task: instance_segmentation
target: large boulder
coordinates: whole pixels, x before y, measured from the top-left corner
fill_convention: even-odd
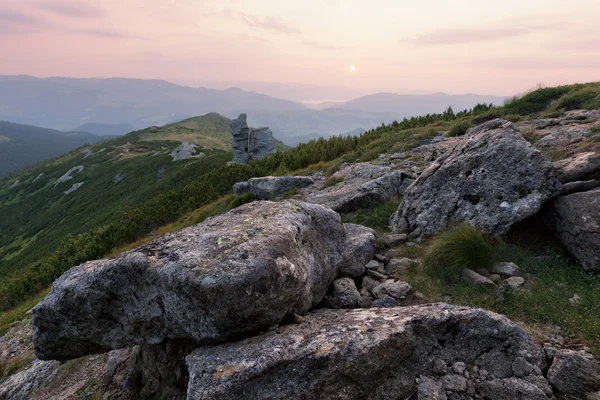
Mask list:
[[[259,199],[268,200],[272,200],[281,196],[287,191],[294,188],[303,188],[309,186],[315,182],[311,177],[305,176],[280,176],[278,177],[270,176],[265,177],[251,178],[249,181],[234,183],[233,190],[236,195],[240,195],[244,193],[250,193]]]
[[[553,202],[549,215],[549,223],[551,228],[569,251],[577,260],[584,270],[600,272],[600,188],[591,191],[572,194],[560,197]]]
[[[567,398],[580,399],[598,399],[600,396],[600,362],[593,359],[591,355],[570,350],[559,350],[554,357],[552,364],[547,374],[548,381],[555,389],[559,393]]]
[[[367,227],[355,224],[345,223],[344,227],[346,231],[346,244],[342,266],[340,270],[340,276],[354,277],[358,277],[363,275],[365,271],[365,265],[372,260],[375,251],[376,243],[375,231]]]
[[[561,186],[555,176],[553,167],[543,154],[532,146],[518,133],[509,121],[493,120],[473,129],[452,151],[439,158],[428,167],[408,189],[390,223],[394,230],[404,233],[415,239],[425,239],[453,224],[466,223],[477,227],[486,234],[496,236],[507,233],[511,225],[537,213],[543,203],[559,194]]]
[[[554,162],[553,165],[555,167],[557,176],[562,183],[600,179],[600,154],[594,152],[578,153],[575,156],[562,160]]]
[[[293,313],[302,314],[321,302],[340,269],[345,247],[345,231],[339,215],[328,208],[296,201],[272,202],[260,201],[248,204],[110,259],[88,262],[70,270],[55,282],[51,293],[33,309],[34,341],[38,358],[62,360],[140,344],[156,344],[168,339],[180,339],[197,345],[220,342],[254,334],[280,322],[287,315]]]
[[[412,175],[392,169],[391,167],[366,163],[344,164],[330,179],[337,183],[331,186],[322,188],[307,195],[304,200],[310,203],[322,204],[340,212],[350,212],[362,208],[370,208],[385,203],[395,196],[402,195],[407,188],[412,182]]]
[[[238,118],[232,121],[230,128],[232,135],[232,148],[234,156],[234,162],[244,164],[248,163],[250,160],[263,158],[271,154],[275,151],[275,140],[271,131],[267,127],[257,128],[252,128],[248,127],[246,114],[241,114]]]
[[[346,399],[409,399],[418,389],[420,398],[447,398],[474,398],[484,391],[488,400],[510,399],[498,395],[518,394],[525,388],[529,396],[512,398],[545,399],[549,388],[541,372],[545,367],[545,358],[531,337],[505,317],[486,311],[442,304],[433,305],[383,309],[321,310],[310,313],[300,325],[288,325],[262,335],[236,342],[200,348],[187,357],[189,372],[188,399],[270,399]],[[497,395],[488,388],[494,383],[503,388]]]

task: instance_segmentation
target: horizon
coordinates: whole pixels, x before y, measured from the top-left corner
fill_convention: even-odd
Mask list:
[[[193,0],[107,0],[100,4],[87,0],[24,0],[14,4],[0,4],[0,44],[10,56],[0,66],[0,75],[29,75],[39,77],[101,78],[120,77],[163,80],[192,87],[203,86],[219,89],[222,82],[244,82],[248,86],[280,85],[301,92],[316,93],[303,101],[311,101],[335,98],[349,99],[379,92],[406,94],[442,93],[455,94],[472,93],[505,96],[517,95],[541,84],[552,86],[597,80],[600,67],[600,35],[594,30],[600,11],[594,0],[578,0],[567,5],[558,0],[521,2],[509,0],[502,9],[468,0],[460,0],[451,4],[439,4],[433,0],[401,5],[389,0],[381,0],[369,5],[358,0],[293,3],[262,0],[197,1]],[[265,92],[241,87],[248,91]]]

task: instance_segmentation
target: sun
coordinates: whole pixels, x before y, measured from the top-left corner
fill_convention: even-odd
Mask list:
[[[356,71],[356,67],[355,65],[351,65],[349,68],[350,73],[351,72],[355,72]]]

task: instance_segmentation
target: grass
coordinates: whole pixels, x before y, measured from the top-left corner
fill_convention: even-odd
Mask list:
[[[424,256],[422,267],[425,273],[431,276],[446,281],[451,281],[456,279],[456,278],[464,268],[474,269],[481,268],[487,268],[492,264],[494,257],[493,249],[489,240],[475,227],[468,225],[461,225],[449,229],[432,238],[428,246]]]
[[[35,357],[34,355],[29,355],[22,357],[14,358],[9,361],[0,361],[0,380],[4,378],[14,374],[25,369],[34,361]]]
[[[23,302],[16,307],[8,311],[0,313],[0,336],[4,335],[5,333],[9,331],[13,322],[21,321],[26,318],[27,312],[43,299],[49,291],[49,288],[35,297]]]
[[[470,127],[473,125],[467,121],[462,120],[458,122],[452,126],[452,127],[448,132],[446,136],[451,137],[457,137],[465,135]]]
[[[596,125],[596,126],[591,127],[590,131],[594,134],[599,133],[600,133],[600,125]]]
[[[372,228],[380,232],[385,231],[389,231],[389,221],[390,217],[396,210],[400,201],[399,199],[394,197],[384,204],[368,209],[362,209],[355,212],[342,215],[342,218],[344,222],[359,224]]]
[[[337,176],[330,176],[324,183],[321,188],[321,190],[337,185],[339,183],[343,182],[346,176],[340,175]]]

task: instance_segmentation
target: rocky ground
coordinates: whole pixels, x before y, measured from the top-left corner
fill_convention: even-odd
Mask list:
[[[330,177],[321,172],[308,177],[264,177],[235,185],[236,194],[248,191],[269,201],[292,196],[295,200],[253,202],[113,258],[87,263],[69,271],[55,283],[52,291],[33,311],[33,328],[29,319],[17,324],[0,339],[0,361],[9,375],[0,382],[0,399],[126,399],[130,398],[205,399],[600,399],[600,364],[589,352],[569,350],[560,336],[534,337],[506,318],[488,311],[439,303],[433,304],[400,277],[419,259],[398,257],[393,249],[408,242],[417,243],[455,223],[471,223],[491,235],[503,235],[516,223],[535,215],[542,216],[584,270],[600,270],[600,220],[599,199],[600,164],[591,127],[600,126],[599,112],[576,111],[557,118],[515,123],[497,120],[478,126],[463,138],[436,137],[422,143],[410,152],[382,155],[373,163],[344,163]],[[385,203],[396,196],[403,199],[390,222],[396,232],[383,234],[359,225],[343,224],[337,212],[345,213]],[[517,288],[527,284],[527,277],[513,263],[497,263],[488,269],[464,270],[460,278],[469,284]]]

